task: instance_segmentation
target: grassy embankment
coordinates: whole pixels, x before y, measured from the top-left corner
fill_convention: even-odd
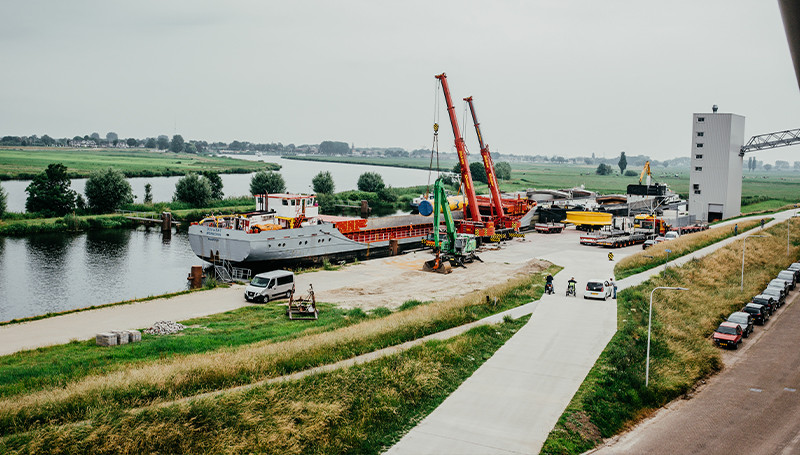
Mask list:
[[[542,454],[579,454],[594,447],[604,438],[612,436],[634,424],[668,402],[692,390],[697,382],[723,368],[720,352],[711,342],[710,337],[717,325],[732,312],[736,311],[762,290],[777,273],[800,257],[800,222],[791,225],[791,255],[786,254],[786,222],[764,230],[769,237],[753,239],[748,243],[744,280],[744,291],[740,291],[742,251],[742,240],[737,241],[703,258],[691,261],[618,294],[618,331],[605,349],[544,444]],[[650,293],[657,286],[687,287],[689,292],[657,290],[653,298],[653,320],[650,367],[650,388],[644,387],[648,316]]]
[[[615,277],[619,280],[629,276],[637,274],[664,264],[669,260],[673,260],[691,253],[730,237],[734,236],[734,225],[726,225],[695,233],[685,234],[679,238],[658,244],[640,252],[624,258],[616,264],[614,271]],[[760,226],[760,219],[745,221],[738,223],[738,229],[740,234]],[[773,218],[766,218],[765,223],[771,221]],[[667,253],[668,248],[671,252]]]
[[[69,178],[80,178],[89,177],[92,172],[110,167],[121,171],[128,177],[146,177],[184,175],[189,172],[213,171],[219,173],[249,173],[264,169],[277,170],[281,167],[273,163],[254,162],[230,158],[152,150],[122,149],[84,149],[21,147],[0,147],[0,180],[17,179],[29,179],[43,171],[52,163],[61,163],[68,167]]]
[[[331,311],[330,319],[317,323],[292,325],[282,319],[282,306],[265,305],[220,316],[224,321],[202,318],[187,323],[199,325],[196,331],[164,337],[144,336],[141,343],[110,349],[97,347],[88,342],[77,342],[57,347],[40,349],[3,357],[0,377],[31,370],[23,379],[0,389],[0,433],[7,435],[0,442],[10,448],[39,447],[37,441],[65,438],[65,443],[93,445],[114,429],[126,444],[146,443],[169,444],[169,441],[153,442],[137,438],[140,433],[123,430],[133,423],[144,431],[158,432],[173,425],[177,415],[182,415],[178,428],[193,416],[192,409],[224,406],[228,398],[207,399],[195,404],[181,405],[165,410],[146,411],[146,420],[124,414],[127,410],[272,378],[353,357],[471,322],[541,297],[544,274],[559,270],[552,267],[543,273],[514,278],[503,284],[446,301],[427,303],[409,302],[399,311],[379,310],[366,317],[357,309],[347,313]],[[349,395],[348,389],[324,387],[326,396],[295,403],[300,414],[308,406],[315,408],[323,402],[347,401],[367,413],[356,419],[337,420],[336,431],[351,435],[346,440],[373,439],[380,442],[395,437],[398,425],[408,428],[420,417],[415,394],[411,401],[402,393],[391,392],[388,396]],[[422,394],[429,403],[439,403],[444,397],[439,389],[453,390],[457,384],[444,384],[447,375],[438,377],[439,365],[414,371],[435,376],[438,386]],[[448,369],[470,372],[489,355],[468,355],[455,359]],[[261,434],[268,439],[294,438],[317,430],[299,425],[288,435],[281,430],[274,434]],[[422,382],[384,383],[379,378],[373,390],[404,388],[418,390]],[[258,405],[229,411],[245,415],[261,415],[271,408],[258,399]],[[374,405],[361,408],[360,403],[375,399],[391,410],[385,415],[369,414]],[[205,423],[227,427],[229,415],[225,413],[210,418]],[[271,397],[278,386],[265,386],[239,396],[264,393]],[[188,444],[202,444],[206,437],[189,433],[183,436]],[[309,439],[296,450],[313,450],[320,441]],[[359,379],[364,372],[349,368],[343,375]],[[284,386],[301,392],[298,397],[306,396],[301,382]],[[383,429],[374,434],[362,434],[362,425]],[[500,302],[495,306],[487,305],[485,295],[497,296]],[[257,335],[250,334],[260,323],[267,327]],[[88,425],[60,427],[85,420],[92,420]],[[255,425],[250,430],[260,433],[271,429]],[[294,421],[291,413],[280,417]],[[319,375],[305,381],[319,381]],[[170,447],[152,450],[174,451]],[[119,358],[115,358],[114,350],[120,350]],[[373,369],[374,363],[362,368]],[[386,371],[383,365],[376,372]]]
[[[6,436],[0,439],[0,447],[11,453],[253,453],[276,454],[380,454],[434,409],[515,333],[526,321],[528,317],[515,321],[505,321],[501,324],[474,328],[462,335],[443,341],[432,341],[398,354],[349,368],[308,376],[303,379],[256,387],[252,389],[165,407],[153,407],[134,413],[94,411],[85,425],[47,425],[28,432]]]

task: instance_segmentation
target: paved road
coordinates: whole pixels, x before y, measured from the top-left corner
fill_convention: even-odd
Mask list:
[[[764,326],[757,326],[753,336],[743,343],[746,350],[733,351],[725,355],[727,364],[734,365],[709,380],[708,384],[689,401],[681,400],[672,403],[658,414],[607,447],[599,449],[593,454],[690,454],[727,455],[735,453],[755,455],[800,453],[800,351],[797,346],[800,323],[800,304],[795,291],[793,303],[787,304]]]

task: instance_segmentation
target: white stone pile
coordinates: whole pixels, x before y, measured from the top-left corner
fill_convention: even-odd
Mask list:
[[[157,321],[151,328],[145,329],[145,333],[153,335],[164,335],[176,333],[183,330],[187,327],[177,322],[169,321]]]
[[[141,341],[141,333],[136,330],[113,330],[109,332],[99,333],[96,336],[96,344],[100,346],[113,346],[137,342]]]

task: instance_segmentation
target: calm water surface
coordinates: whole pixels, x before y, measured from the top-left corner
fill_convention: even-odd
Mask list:
[[[0,321],[33,316],[185,290],[191,265],[204,264],[191,251],[186,234],[173,231],[171,237],[164,238],[159,229],[134,229],[107,230],[76,234],[56,233],[22,237],[0,237]],[[244,158],[279,163],[289,192],[309,192],[313,176],[323,169],[332,172],[337,191],[355,189],[358,178],[364,171],[379,172],[387,184],[397,187],[428,184],[428,171],[356,165],[285,160],[272,156],[259,157],[249,156]],[[179,177],[129,178],[138,201],[143,200],[145,183],[151,183],[155,201],[170,201]],[[31,181],[5,181],[0,183],[8,194],[8,211],[23,212],[27,195],[24,190]],[[226,196],[249,195],[250,174],[221,175]],[[82,194],[87,179],[75,179],[70,186]]]

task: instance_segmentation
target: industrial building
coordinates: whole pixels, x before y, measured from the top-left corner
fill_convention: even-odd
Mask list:
[[[738,216],[741,208],[741,186],[743,166],[743,157],[740,152],[745,141],[744,131],[745,117],[729,113],[718,113],[716,104],[712,113],[693,113],[689,199],[689,214],[694,215],[696,220],[707,222]]]

